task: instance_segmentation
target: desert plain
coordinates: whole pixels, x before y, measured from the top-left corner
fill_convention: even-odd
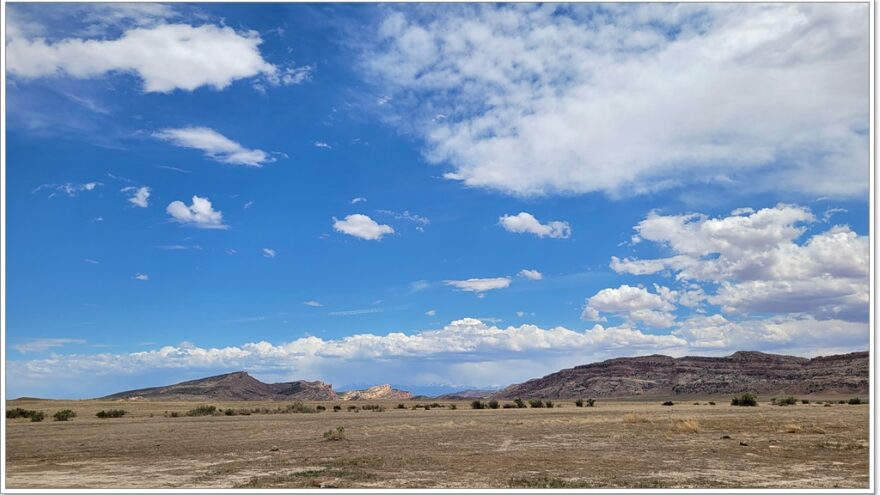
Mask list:
[[[573,400],[555,400],[553,408],[472,409],[470,401],[399,400],[305,402],[307,410],[322,405],[326,410],[313,413],[255,413],[243,416],[239,411],[273,411],[288,405],[281,402],[81,401],[9,400],[5,407],[44,411],[47,419],[36,423],[24,418],[6,419],[6,488],[598,488],[869,488],[869,405],[838,404],[839,398],[808,397],[809,403],[775,407],[764,396],[757,407],[731,407],[729,396],[670,398],[676,405],[663,407],[664,398],[597,400],[595,407],[576,407]],[[187,416],[187,412],[200,406],[216,406],[219,415]],[[77,413],[70,421],[53,421],[52,414],[67,408]],[[126,410],[124,417],[99,419],[95,413],[113,409]],[[411,408],[437,402],[441,407]]]

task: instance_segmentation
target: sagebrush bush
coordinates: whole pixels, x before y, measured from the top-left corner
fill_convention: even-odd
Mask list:
[[[322,412],[326,410],[326,407],[322,405],[315,406],[317,411],[322,411]]]
[[[210,405],[203,405],[192,409],[186,412],[186,416],[210,416],[214,415],[218,413],[216,406]]]
[[[327,430],[323,434],[324,439],[328,441],[336,441],[345,440],[345,429],[343,426],[339,426],[334,429]]]
[[[514,404],[510,403],[504,403],[502,406],[503,409],[513,409],[518,407]]]
[[[56,412],[53,416],[55,421],[67,421],[72,418],[76,416],[76,414],[73,410],[69,409],[65,409]]]
[[[35,410],[27,410],[19,407],[6,411],[6,418],[10,419],[21,418],[31,418],[39,412]]]
[[[731,401],[731,406],[757,406],[758,404],[757,396],[752,393],[744,393],[737,397],[734,397]]]
[[[851,405],[856,405],[861,404],[861,400],[858,398],[850,398],[847,403]]]
[[[483,409],[487,408],[487,404],[479,400],[475,400],[471,402],[471,408],[474,409]]]
[[[517,408],[525,408],[527,407],[525,403],[521,398],[518,398],[514,400],[514,404],[515,404]]]
[[[806,399],[802,399],[801,402],[803,404],[810,404],[810,400]]]
[[[317,412],[315,408],[304,404],[301,402],[296,402],[287,405],[283,412],[288,413],[313,413]]]
[[[595,399],[591,398],[588,398],[586,402],[586,407],[595,407],[595,403],[596,403]]]
[[[670,401],[666,401],[661,404],[664,406],[673,406],[674,404],[674,402]]]
[[[535,408],[542,408],[544,407],[544,403],[542,400],[538,399],[530,399],[529,402],[530,407]]]
[[[488,408],[493,409],[497,409],[501,406],[500,405],[498,401],[493,399],[488,402]]]
[[[584,400],[582,399],[577,399],[575,402],[576,407],[584,407]]]
[[[339,405],[334,405],[333,407],[333,411],[336,412],[341,411],[342,407]]]
[[[548,408],[552,408],[554,407],[554,403],[551,401],[550,400],[546,400],[545,402],[545,406]]]
[[[127,413],[125,410],[117,409],[112,409],[110,410],[102,410],[96,413],[96,417],[103,419],[112,418],[116,418],[123,417]],[[172,413],[173,418],[175,413]]]
[[[43,411],[36,411],[35,413],[30,416],[30,421],[33,422],[40,422],[44,420],[46,415]]]
[[[406,409],[406,407],[403,403],[399,403],[397,406],[397,409]]]
[[[454,410],[458,409],[456,404],[451,404],[449,407],[449,409]]]
[[[708,404],[712,406],[716,405],[717,404],[713,401],[709,401]]]

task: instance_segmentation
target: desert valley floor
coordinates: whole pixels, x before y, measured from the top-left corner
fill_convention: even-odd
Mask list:
[[[6,407],[42,410],[48,415],[43,422],[7,418],[7,488],[65,487],[142,488],[191,487],[484,487],[567,488],[590,487],[680,487],[867,488],[869,481],[869,405],[839,404],[836,396],[829,407],[810,397],[811,404],[773,406],[762,396],[759,407],[732,407],[729,397],[676,398],[674,406],[661,406],[662,398],[635,400],[598,400],[595,407],[576,407],[573,401],[555,401],[555,408],[471,409],[470,402],[439,401],[442,407],[411,409],[418,404],[432,404],[433,400],[306,403],[306,407],[325,406],[323,412],[238,415],[242,409],[274,409],[288,405],[280,402],[210,402],[220,410],[233,409],[236,415],[186,416],[187,411],[207,403],[126,401],[61,401],[19,400],[7,402]],[[96,412],[121,408],[127,412],[122,418],[98,419]],[[77,416],[65,422],[51,420],[55,411],[70,408]],[[340,440],[325,439],[339,428],[343,428]],[[378,404],[385,410],[360,409]]]

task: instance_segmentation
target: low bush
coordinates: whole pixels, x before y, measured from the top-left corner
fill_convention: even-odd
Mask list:
[[[632,424],[639,423],[648,423],[651,421],[647,417],[637,414],[631,413],[627,413],[629,414],[624,415],[622,419],[624,423]]]
[[[211,416],[219,413],[218,412],[216,406],[209,406],[205,405],[203,406],[199,406],[186,412],[186,416]]]
[[[824,407],[831,407],[831,403],[827,403],[827,401],[824,405]]]
[[[483,409],[487,408],[487,404],[479,400],[475,400],[471,402],[471,408],[474,409]]]
[[[112,410],[102,410],[96,413],[96,417],[101,419],[114,418],[118,418],[122,417],[126,414],[125,410],[110,409]],[[177,413],[172,413],[172,417],[176,417],[175,414]]]
[[[546,400],[545,403],[546,407],[549,408],[553,408],[554,406],[553,402],[549,400]]]
[[[69,409],[65,409],[56,412],[53,416],[55,421],[67,421],[72,418],[76,416],[76,414],[73,410]]]
[[[856,405],[861,404],[861,400],[858,398],[852,398],[848,400],[847,403],[851,405]]]
[[[675,421],[670,427],[671,431],[678,433],[697,433],[700,431],[700,427],[699,422],[695,419],[684,419]]]
[[[317,407],[316,405],[316,410],[322,412],[326,410],[326,407],[322,405],[318,405]]]
[[[716,405],[717,404],[713,401],[709,401],[708,404],[712,406]]]
[[[315,408],[311,406],[306,405],[301,402],[295,402],[286,406],[283,412],[288,413],[315,413],[317,412]]]
[[[359,410],[358,409],[358,406],[350,405],[352,406],[348,406],[347,410],[350,412]]]
[[[40,422],[44,420],[46,415],[43,411],[38,411],[36,412],[30,416],[30,421],[33,422]]]
[[[39,413],[39,411],[33,410],[28,410],[20,408],[14,408],[6,411],[6,419],[27,418],[31,418]]]
[[[670,401],[666,401],[661,404],[661,405],[666,406],[673,406],[674,404],[674,402]]]
[[[457,408],[457,405],[453,404],[452,403],[449,407],[449,409],[454,410],[458,409]]]
[[[529,402],[530,407],[535,408],[542,408],[544,407],[544,403],[542,400],[536,399],[530,399]]]
[[[397,409],[406,409],[406,405],[402,404],[404,403],[400,403],[397,405]]]
[[[333,407],[333,411],[336,412],[341,411],[342,407],[339,405],[334,405]]]
[[[802,399],[801,402],[803,404],[810,404],[810,400],[806,399]]]
[[[586,407],[595,407],[595,403],[596,403],[595,399],[589,398],[586,402]]]
[[[504,403],[502,406],[503,409],[514,409],[518,407],[517,405],[510,403]]]
[[[584,407],[584,400],[582,399],[577,399],[575,402],[576,407]]]
[[[840,404],[844,404],[847,402],[843,400],[838,400],[837,403]]]
[[[752,393],[745,393],[737,397],[734,397],[731,401],[731,406],[749,406],[753,407],[758,405],[757,396]]]
[[[517,408],[526,408],[527,406],[524,401],[520,398],[518,398],[514,400],[514,404],[515,404]]]
[[[234,410],[229,408],[225,410],[224,413],[227,416],[233,416],[237,415],[237,412]]]
[[[345,429],[343,426],[339,426],[334,429],[327,430],[323,434],[323,438],[328,441],[336,441],[345,440]]]
[[[176,418],[180,416],[180,413],[176,411],[172,411],[170,414],[170,417]],[[101,417],[100,415],[99,417]]]
[[[785,429],[786,433],[800,433],[803,431],[803,427],[799,425],[792,423],[793,424],[789,424],[785,425]]]
[[[493,409],[498,409],[500,406],[498,401],[493,399],[488,402],[488,408]]]

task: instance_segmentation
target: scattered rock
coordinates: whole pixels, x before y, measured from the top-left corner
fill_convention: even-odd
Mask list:
[[[275,446],[274,446],[269,449],[271,452],[275,452],[279,451],[279,448]]]
[[[749,444],[743,441],[740,441],[739,445],[742,446],[748,446]]]
[[[720,438],[723,439],[730,439],[732,438],[728,435],[724,435]]]

